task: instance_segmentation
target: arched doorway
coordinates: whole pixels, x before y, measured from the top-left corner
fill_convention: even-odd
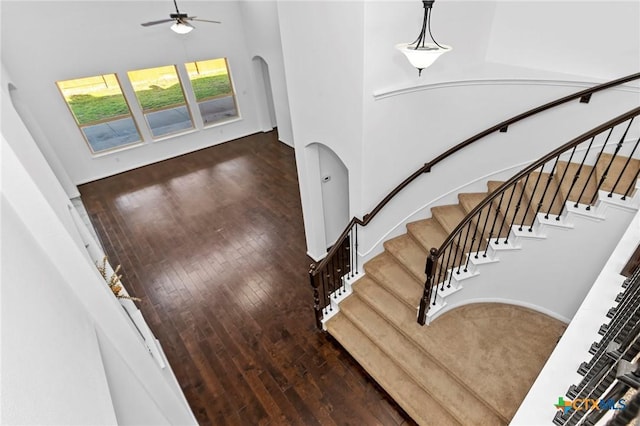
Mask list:
[[[268,64],[266,62],[261,56],[255,56],[252,61],[258,87],[257,94],[260,107],[260,119],[262,130],[267,131],[277,127],[277,121],[270,77]]]
[[[325,238],[327,248],[331,247],[340,235],[350,220],[349,209],[349,182],[348,169],[335,152],[323,144],[317,143],[318,158],[324,222]]]

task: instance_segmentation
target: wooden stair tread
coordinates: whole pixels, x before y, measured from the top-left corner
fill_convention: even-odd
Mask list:
[[[640,160],[631,158],[623,174],[622,172],[627,161],[627,157],[617,155],[614,159],[613,154],[603,153],[596,165],[597,182],[599,182],[609,166],[607,176],[600,188],[602,191],[613,192],[617,194],[624,194],[627,189],[631,186],[630,196],[635,193],[635,185],[634,178],[640,167]],[[621,172],[622,175],[616,186],[616,181]]]
[[[418,243],[406,234],[400,236],[387,241],[384,244],[384,248],[393,256],[405,267],[407,271],[414,275],[417,280],[424,283],[426,278],[425,272],[425,268],[427,253]]]
[[[368,277],[374,280],[405,303],[409,307],[415,309],[419,304],[422,295],[424,283],[420,283],[417,278],[408,272],[390,255],[386,252],[384,252],[365,263],[364,268]]]
[[[363,367],[393,398],[415,421],[422,425],[454,425],[459,424],[446,410],[443,406],[433,399],[403,370],[393,361],[343,314],[339,313],[326,323],[327,329],[331,334]]]
[[[449,374],[447,370],[438,365],[422,349],[396,329],[387,321],[356,296],[346,299],[341,305],[341,310],[369,339],[377,344],[387,356],[395,361],[418,384],[435,400],[443,406],[461,423],[465,425],[494,425],[503,423],[502,419]],[[456,400],[455,404],[449,403]]]

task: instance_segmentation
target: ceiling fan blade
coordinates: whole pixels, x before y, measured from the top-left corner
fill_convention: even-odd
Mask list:
[[[149,22],[141,23],[142,26],[149,26],[164,23],[171,22],[175,20],[173,19],[162,19],[164,20],[151,21]]]
[[[188,19],[194,21],[205,22],[212,23],[216,23],[221,24],[221,22],[219,21],[210,20],[200,19],[196,19],[196,17],[190,17],[186,19]]]

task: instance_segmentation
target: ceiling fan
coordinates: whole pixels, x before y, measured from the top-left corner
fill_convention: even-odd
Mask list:
[[[169,19],[165,19],[154,21],[147,22],[140,24],[145,27],[174,21],[174,23],[170,28],[175,32],[181,34],[185,34],[193,30],[195,28],[188,21],[194,21],[214,23],[222,23],[219,21],[200,19],[194,16],[188,16],[188,14],[179,12],[176,0],[173,0],[176,9],[176,13],[171,13]]]

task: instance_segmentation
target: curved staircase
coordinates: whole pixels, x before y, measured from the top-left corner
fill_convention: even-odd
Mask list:
[[[565,328],[563,322],[523,307],[496,303],[470,304],[446,312],[425,327],[416,324],[416,309],[422,297],[425,279],[425,261],[431,248],[440,246],[466,215],[503,183],[489,180],[486,193],[460,193],[459,204],[433,207],[430,218],[407,224],[407,233],[384,242],[384,252],[364,264],[365,275],[352,284],[353,292],[340,303],[338,313],[325,322],[325,327],[414,420],[422,425],[491,425],[508,424]],[[518,225],[507,226],[512,223],[531,223],[531,229],[538,226],[547,212],[558,215],[576,203],[597,208],[599,197],[607,197],[603,191],[625,192],[616,189],[631,187],[640,169],[640,160],[602,153],[594,167],[559,160],[551,173],[532,172],[533,177],[513,187],[513,197],[523,199],[521,209],[500,209],[495,199],[482,222],[499,224],[491,236],[505,238],[518,233]],[[475,252],[491,255],[493,248],[489,241],[489,227],[475,221],[471,225],[473,235],[479,235]],[[449,287],[441,287],[428,314],[428,320],[446,306],[448,296],[464,289],[457,283]],[[482,271],[469,271],[459,279],[453,270],[468,269],[467,253],[454,253],[451,273],[454,281],[470,278]],[[536,173],[543,173],[540,180],[548,184],[542,195],[534,188],[538,181]],[[454,246],[459,252],[467,243]],[[576,178],[564,180],[564,176],[574,174]],[[538,205],[547,206],[536,215]],[[560,200],[568,200],[565,210]],[[606,179],[607,173],[616,180]]]

